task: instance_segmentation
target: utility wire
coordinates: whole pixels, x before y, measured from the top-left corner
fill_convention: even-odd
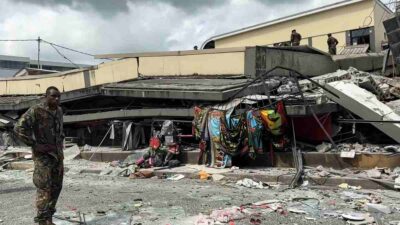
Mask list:
[[[51,45],[57,52],[57,53],[67,60],[77,68],[81,68],[78,66],[74,63],[67,57],[60,52],[53,44],[48,44]]]
[[[376,0],[374,6],[372,10],[369,14],[369,15],[365,17],[363,23],[363,27],[369,26],[372,22],[373,18],[371,16],[373,12],[374,12],[377,5],[377,1]],[[368,24],[366,24],[366,22],[369,17],[370,20]]]
[[[5,42],[13,41],[16,42],[22,42],[35,41],[35,42],[39,40],[37,39],[0,39],[0,41]]]
[[[81,52],[83,51],[74,50],[74,49],[59,45],[45,40],[41,39],[41,41],[54,47],[54,46],[65,49],[71,51],[82,54],[94,57],[95,55],[89,53]]]

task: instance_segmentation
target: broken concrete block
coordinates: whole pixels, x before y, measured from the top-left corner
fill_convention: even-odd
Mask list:
[[[358,143],[356,143],[352,145],[352,149],[356,151],[357,152],[361,152],[363,150],[364,146]]]
[[[395,87],[391,87],[389,90],[390,94],[398,98],[400,98],[400,89]]]
[[[213,173],[212,178],[214,181],[219,181],[225,178],[226,177],[220,174],[214,174]]]
[[[381,213],[390,214],[392,211],[390,207],[380,204],[367,203],[366,206],[368,211],[374,213]]]
[[[324,85],[327,83],[337,81],[349,79],[351,79],[351,76],[348,71],[342,70],[337,70],[336,72],[323,75],[311,78],[314,81],[323,86]],[[299,83],[301,90],[304,91],[311,90],[317,88],[318,86],[312,82],[308,80],[300,80]]]
[[[393,111],[394,109],[394,112],[400,115],[400,99],[392,101],[389,102],[386,102],[386,105],[390,107]]]
[[[366,89],[366,90],[371,92],[375,94],[376,95],[378,99],[382,100],[385,94],[385,93],[381,88],[375,81],[371,76],[366,76],[368,77],[363,77],[363,78],[358,80],[358,85],[362,88]]]
[[[355,158],[355,152],[356,154],[355,150],[350,150],[352,151],[343,151],[340,153],[340,157],[343,158]]]
[[[67,147],[64,151],[64,160],[68,161],[71,160],[75,159],[76,157],[80,155],[80,150],[78,146],[76,145],[73,146],[68,148]]]
[[[377,179],[381,178],[382,173],[378,170],[376,169],[370,169],[372,170],[367,170],[367,176],[371,178],[375,178]]]
[[[318,152],[322,153],[326,152],[332,148],[332,144],[324,142],[322,144],[318,145],[315,147]]]
[[[325,88],[331,92],[324,91],[329,98],[348,110],[366,120],[375,120],[392,121],[396,121],[400,120],[400,115],[396,114],[392,109],[377,99],[376,96],[352,83],[347,81],[339,81],[326,84]],[[374,123],[370,123],[387,135],[392,138],[397,142],[400,143],[400,124],[394,123],[380,123],[376,122]],[[335,95],[331,94],[330,92],[334,93]]]
[[[400,189],[400,177],[399,177],[395,179],[395,185],[393,186],[397,189]]]
[[[400,153],[400,147],[398,146],[388,145],[390,146],[386,146],[385,145],[384,150],[390,152],[395,152]]]

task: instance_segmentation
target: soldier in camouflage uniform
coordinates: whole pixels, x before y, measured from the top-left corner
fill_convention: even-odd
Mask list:
[[[33,183],[37,188],[37,197],[36,201],[37,213],[35,220],[40,225],[54,225],[52,222],[52,217],[56,210],[55,207],[62,188],[63,176],[63,141],[64,137],[63,132],[63,115],[62,110],[59,106],[60,100],[60,91],[55,87],[49,87],[46,91],[46,95],[44,101],[32,107],[26,112],[21,117],[15,126],[14,130],[18,137],[29,146],[31,146],[33,155],[34,165]]]

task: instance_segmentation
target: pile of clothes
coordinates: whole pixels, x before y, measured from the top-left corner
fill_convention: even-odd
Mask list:
[[[180,165],[179,156],[180,152],[180,145],[176,138],[177,134],[172,121],[168,120],[163,122],[162,127],[160,131],[154,131],[153,135],[150,139],[150,145],[146,153],[142,157],[137,160],[135,164],[140,167],[144,168],[157,167],[175,167]]]
[[[253,101],[238,101],[235,99],[236,104],[230,104],[229,107],[195,107],[193,124],[195,136],[200,142],[200,150],[199,163],[205,163],[210,166],[221,167],[223,168],[232,166],[232,158],[237,156],[240,157],[249,156],[252,158],[259,154],[263,154],[267,148],[272,152],[275,148],[284,148],[288,142],[285,133],[288,122],[283,102],[279,101],[271,105],[260,107],[254,107]]]

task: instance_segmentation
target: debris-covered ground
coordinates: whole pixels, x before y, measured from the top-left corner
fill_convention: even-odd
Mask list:
[[[59,201],[57,215],[61,218],[79,222],[79,212],[82,222],[85,218],[86,224],[162,224],[216,224],[220,223],[233,224],[347,224],[343,216],[352,219],[347,221],[353,224],[371,224],[372,220],[379,224],[398,224],[400,220],[400,192],[385,190],[367,190],[349,187],[328,189],[310,189],[306,187],[295,189],[289,189],[283,185],[261,185],[259,189],[249,180],[244,179],[239,182],[222,179],[218,181],[182,178],[177,177],[176,180],[162,179],[155,177],[147,179],[129,179],[125,177],[115,176],[112,172],[108,175],[89,174],[85,168],[106,168],[108,164],[88,162],[83,160],[67,163],[67,168],[72,168],[66,174],[63,191]],[[35,189],[31,181],[32,171],[20,171],[6,170],[0,173],[0,191],[1,199],[0,220],[6,225],[21,224],[31,224],[35,211],[34,204]],[[78,224],[60,220],[56,220],[56,224]]]

